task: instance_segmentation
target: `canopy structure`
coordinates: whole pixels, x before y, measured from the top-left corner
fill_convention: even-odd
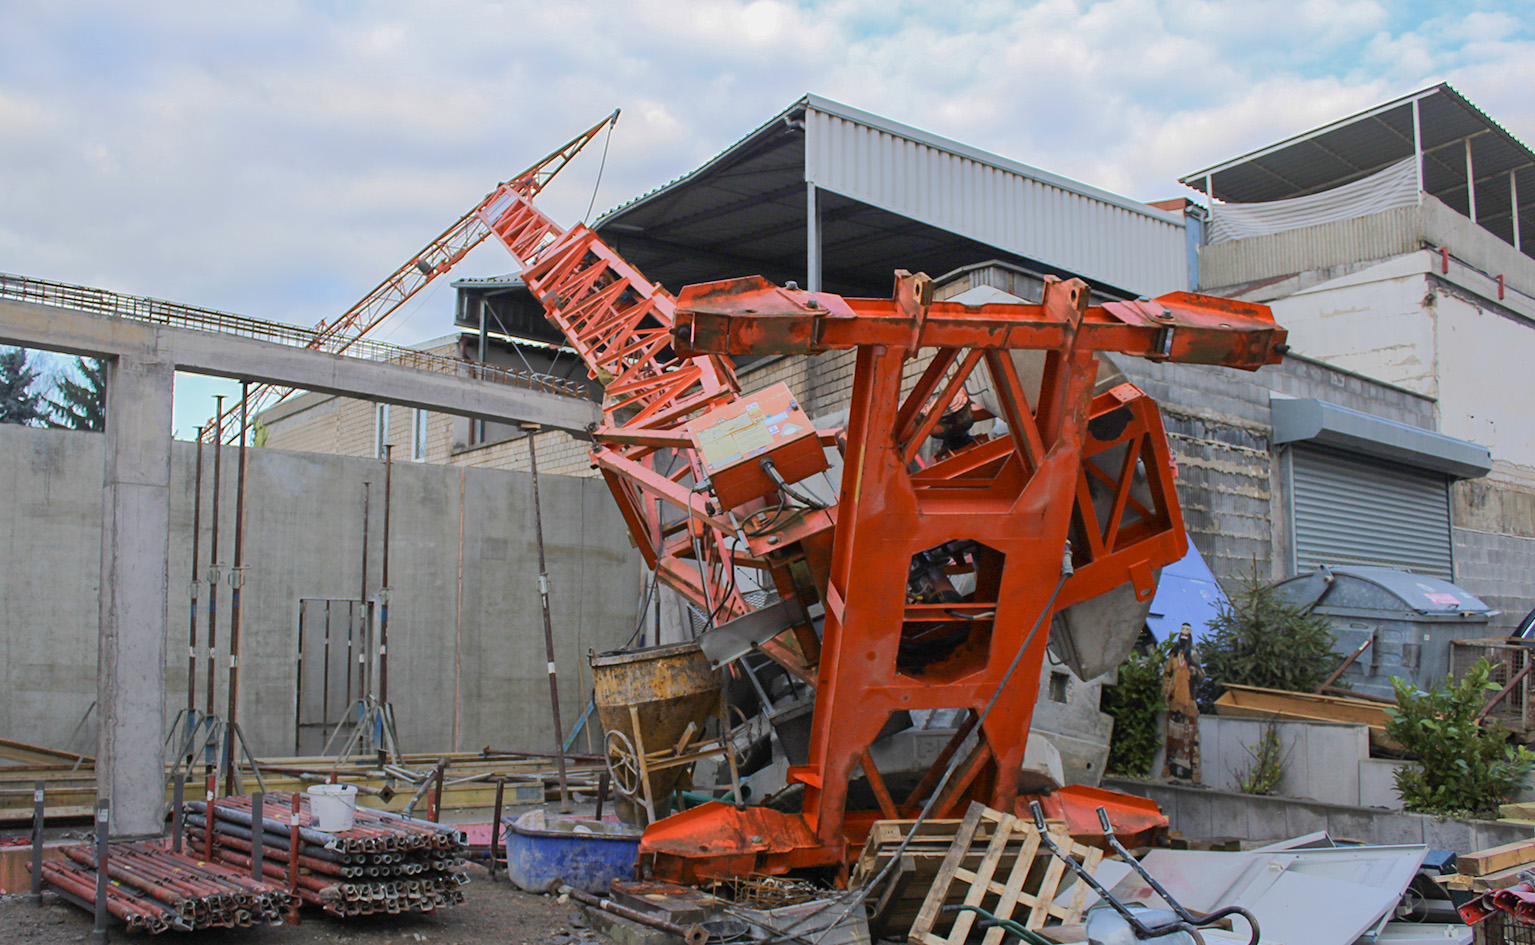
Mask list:
[[[1434,196],[1526,253],[1535,214],[1535,153],[1448,84],[1438,84],[1276,144],[1184,176],[1181,183],[1228,203],[1260,204],[1323,193],[1370,177],[1412,158],[1418,191]]]
[[[887,297],[895,267],[939,275],[993,258],[1035,271],[1083,278],[1097,289],[1126,298],[1189,288],[1185,227],[1181,216],[810,94],[699,168],[606,214],[594,226],[603,239],[650,277],[675,291],[688,284],[753,274],[852,296]]]

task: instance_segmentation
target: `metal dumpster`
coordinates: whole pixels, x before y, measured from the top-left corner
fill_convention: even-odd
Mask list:
[[[1469,592],[1445,580],[1389,568],[1338,565],[1318,567],[1314,572],[1289,578],[1275,586],[1281,600],[1307,607],[1332,621],[1340,662],[1370,640],[1370,646],[1356,659],[1339,682],[1358,694],[1392,697],[1391,677],[1400,677],[1423,690],[1451,674],[1450,647],[1452,640],[1487,636],[1488,620],[1498,613]]]

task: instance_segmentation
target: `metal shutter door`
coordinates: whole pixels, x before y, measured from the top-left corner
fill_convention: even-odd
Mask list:
[[[1322,564],[1349,564],[1393,567],[1452,580],[1452,552],[1447,480],[1441,475],[1347,453],[1297,447],[1291,450],[1292,504],[1297,573],[1304,572]]]

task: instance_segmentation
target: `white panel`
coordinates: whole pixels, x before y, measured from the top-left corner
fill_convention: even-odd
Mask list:
[[[1065,183],[1030,177],[1021,165],[1011,169],[815,109],[807,110],[806,175],[814,185],[836,193],[1082,276],[1090,282],[1100,282],[1151,296],[1188,288],[1184,228],[1149,208],[1144,212],[1068,187]]]

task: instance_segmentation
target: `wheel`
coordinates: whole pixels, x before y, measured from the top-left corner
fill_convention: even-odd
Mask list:
[[[631,799],[641,798],[643,786],[640,760],[631,740],[621,732],[615,730],[607,732],[605,748],[605,759],[614,789],[621,796]]]

